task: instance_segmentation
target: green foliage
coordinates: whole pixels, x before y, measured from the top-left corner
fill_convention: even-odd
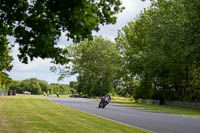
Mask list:
[[[22,91],[28,91],[32,93],[33,94],[41,94],[41,88],[39,84],[39,80],[35,78],[29,78],[31,79],[26,79],[21,81],[20,84],[19,88],[20,87],[19,89]]]
[[[58,84],[50,84],[51,89],[52,89],[51,93],[57,94],[55,93],[59,92],[59,94],[64,95],[72,94],[76,93],[76,89],[73,88],[65,84],[60,84],[56,83]]]
[[[18,93],[24,90],[21,89],[20,82],[21,81],[13,80],[12,80],[9,86],[9,89],[12,90],[17,90],[18,92]]]
[[[12,69],[12,65],[11,63],[13,59],[13,57],[9,55],[10,51],[9,43],[7,39],[6,40],[6,36],[1,34],[3,31],[2,32],[0,28],[0,72],[5,71],[10,71]]]
[[[10,51],[11,47],[10,49],[9,43],[6,37],[7,33],[7,31],[8,27],[2,24],[0,26],[0,89],[7,89],[8,83],[12,80],[8,77],[10,76],[5,72],[9,72],[12,68],[13,67],[11,63],[13,59],[13,57],[9,55]]]
[[[119,31],[116,41],[121,52],[126,67],[131,79],[137,79],[140,81],[140,85],[135,89],[135,97],[140,98],[154,98],[162,100],[164,99],[175,100],[200,101],[199,97],[200,91],[199,85],[200,77],[199,73],[200,67],[199,56],[200,36],[199,32],[200,26],[199,21],[200,23],[199,9],[200,3],[195,0],[175,0],[171,1],[163,0],[158,0],[157,2],[153,2],[150,8],[142,13],[133,21]]]
[[[115,44],[110,41],[106,40],[105,40],[101,37],[94,37],[96,38],[92,41],[84,41],[78,44],[67,47],[67,49],[69,53],[67,58],[70,58],[72,63],[71,67],[71,69],[69,65],[65,67],[65,69],[60,72],[61,76],[61,79],[65,77],[67,73],[70,75],[78,74],[77,83],[78,81],[78,88],[76,84],[76,86],[79,93],[81,93],[85,94],[89,96],[101,96],[111,92],[111,90],[114,86],[114,82],[120,78],[121,67],[120,54]]]
[[[3,89],[3,90],[7,90],[12,79],[11,79],[7,73],[3,72],[0,71],[0,90]]]
[[[80,1],[74,0],[61,1],[53,0],[2,0],[0,2],[0,30],[4,30],[4,38],[6,35],[15,36],[16,40],[20,47],[19,50],[20,51],[19,58],[23,63],[28,63],[28,57],[32,60],[37,57],[46,58],[52,58],[55,63],[66,63],[67,60],[63,57],[64,51],[61,49],[55,46],[62,32],[65,32],[68,39],[71,39],[76,42],[88,38],[92,38],[92,30],[99,31],[99,24],[115,24],[116,20],[115,14],[122,11],[121,3],[120,0],[102,0],[98,1],[90,0],[82,0]],[[7,29],[1,28],[7,25]]]
[[[63,95],[72,94],[76,93],[76,91],[75,89],[70,87],[66,84],[50,84],[46,81],[45,80],[41,80],[34,78],[29,78],[31,79],[26,79],[21,81],[17,81],[13,80],[12,81],[9,86],[9,89],[12,90],[17,90],[18,93],[22,93],[24,91],[28,91],[32,93],[33,94],[42,94],[42,92],[45,93],[49,92],[51,94],[56,94],[58,92]]]
[[[38,83],[41,88],[41,91],[46,92],[48,92],[46,91],[50,89],[50,87],[47,81],[43,80],[37,80]]]
[[[74,81],[70,81],[69,86],[70,87],[76,90],[76,92],[80,93],[79,94],[80,96],[81,91],[78,86],[78,82]]]

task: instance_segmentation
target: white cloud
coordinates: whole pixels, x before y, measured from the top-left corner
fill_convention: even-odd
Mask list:
[[[127,23],[134,20],[139,13],[143,11],[143,9],[148,7],[150,6],[150,2],[151,1],[147,0],[144,2],[140,0],[122,0],[122,6],[126,7],[125,8],[125,10],[117,15],[117,23],[114,25],[109,25],[101,26],[100,29],[101,29],[98,33],[94,33],[94,35],[100,35],[113,41],[114,41],[114,39],[117,35],[117,31],[123,27],[123,26],[127,25]]]
[[[41,58],[35,59],[31,62],[28,63],[30,64],[24,64],[19,61],[17,57],[18,52],[17,47],[18,46],[15,46],[12,51],[12,56],[13,54],[14,58],[13,64],[14,66],[12,70],[9,74],[14,80],[21,80],[34,77],[39,79],[48,81],[49,83],[53,83],[57,82],[58,75],[55,73],[50,72],[49,68],[54,65],[49,62],[52,60],[48,59],[42,60]],[[117,18],[117,23],[114,25],[109,25],[101,26],[100,29],[101,29],[98,33],[94,33],[94,35],[101,35],[104,37],[113,41],[114,39],[117,35],[117,31],[120,29],[129,22],[133,20],[142,10],[150,5],[150,1],[146,0],[146,2],[142,2],[141,0],[121,0],[123,1],[123,5],[126,9],[121,13],[117,15],[118,19]],[[72,41],[67,41],[67,37],[65,37],[65,33],[63,33],[58,42],[57,46],[63,48],[67,45],[72,44]],[[76,79],[75,75],[71,77],[67,78],[61,83],[68,83],[72,80],[76,80]],[[14,42],[15,39],[13,37],[9,37],[10,42]]]
[[[65,48],[67,45],[72,44],[73,44],[72,40],[71,39],[67,40],[69,39],[65,36],[66,34],[67,33],[62,33],[61,36],[57,42],[57,46],[61,48]]]
[[[50,67],[54,65],[55,64],[52,64],[50,59],[46,59],[44,60],[40,58],[34,59],[33,61],[29,61],[29,63],[28,64],[24,64],[19,61],[17,56],[18,52],[18,47],[16,44],[12,51],[11,55],[12,54],[14,58],[13,65],[14,66],[12,70],[9,73],[10,77],[11,77],[15,80],[23,80],[29,78],[37,78],[39,79],[48,81],[50,83],[54,83],[58,82],[57,80],[59,75],[55,73],[49,71]],[[77,77],[73,76],[69,78],[67,78],[63,81],[58,81],[61,83],[68,83],[72,80],[76,80],[76,78]]]

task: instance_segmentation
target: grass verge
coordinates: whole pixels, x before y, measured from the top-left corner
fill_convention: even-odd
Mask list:
[[[170,106],[164,105],[157,105],[143,104],[139,104],[129,101],[131,100],[127,101],[124,101],[116,100],[111,102],[114,103],[121,104],[121,105],[133,107],[137,109],[147,110],[152,111],[166,113],[181,115],[183,115],[191,117],[200,118],[200,109],[189,108],[185,107]]]
[[[148,131],[142,130],[128,126],[108,120],[83,112],[73,109],[54,103],[47,99],[42,96],[27,96],[22,95],[18,96],[4,96],[0,97],[0,132],[11,133],[149,133]]]
[[[69,95],[59,95],[60,98],[69,98]],[[52,97],[57,97],[57,95],[55,94],[52,94],[48,96]]]

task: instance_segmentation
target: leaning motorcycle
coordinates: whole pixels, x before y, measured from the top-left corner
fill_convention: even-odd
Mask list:
[[[105,106],[109,103],[107,102],[103,99],[102,98],[99,104],[99,108],[105,108]]]
[[[100,103],[99,104],[99,108],[105,108],[107,104],[108,106],[110,99],[109,97],[109,101],[105,100],[106,98],[107,97],[102,97]]]

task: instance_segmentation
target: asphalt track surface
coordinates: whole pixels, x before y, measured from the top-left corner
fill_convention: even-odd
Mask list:
[[[59,98],[47,97],[52,101],[62,105],[66,106],[86,112],[93,114],[110,119],[116,121],[133,126],[144,129],[159,133],[200,133],[200,119],[196,118],[186,117],[188,116],[175,115],[171,114],[159,113],[151,111],[140,110],[130,107],[121,106],[117,104],[110,104],[104,109],[99,109],[98,106],[99,101],[85,99],[81,98]]]

